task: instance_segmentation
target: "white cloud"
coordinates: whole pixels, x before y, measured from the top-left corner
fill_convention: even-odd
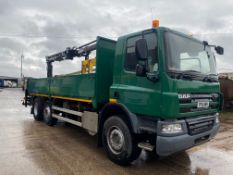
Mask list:
[[[0,60],[1,66],[0,71],[0,75],[19,76],[19,71],[20,56],[23,51],[25,56],[24,63],[24,76],[46,76],[46,71],[45,56],[63,50],[69,46],[79,45],[92,40],[98,35],[116,39],[116,36],[118,36],[151,27],[151,18],[159,18],[162,26],[166,26],[179,30],[188,34],[194,34],[194,36],[214,44],[225,46],[225,56],[217,56],[218,66],[219,71],[233,71],[233,66],[232,51],[231,47],[233,43],[233,16],[232,12],[233,0],[222,1],[210,0],[176,0],[149,0],[139,1],[133,0],[125,1],[121,0],[117,1],[101,0],[103,1],[89,0],[82,1],[58,0],[54,1],[42,0],[38,1],[24,0],[13,0],[11,1],[0,1],[0,21],[1,25],[0,32]],[[55,64],[55,74],[72,72],[80,69],[80,59],[75,59],[74,61]]]

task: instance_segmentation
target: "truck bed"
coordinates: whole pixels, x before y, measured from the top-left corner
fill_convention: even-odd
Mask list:
[[[29,95],[34,96],[38,95],[41,96],[47,96],[53,98],[69,99],[74,100],[92,103],[93,107],[97,108],[101,105],[105,104],[109,99],[109,89],[112,84],[113,78],[112,76],[113,72],[113,66],[115,50],[115,46],[116,42],[115,41],[100,37],[97,38],[96,61],[96,72],[87,74],[70,74],[62,76],[57,76],[50,78],[29,79],[27,85],[27,91]]]
[[[82,74],[80,75],[74,75],[60,76],[51,78],[35,79],[31,79],[28,83],[28,92],[35,94],[46,95],[60,97],[81,98],[90,100],[93,99],[94,95],[95,83],[94,78],[95,80],[95,74]]]

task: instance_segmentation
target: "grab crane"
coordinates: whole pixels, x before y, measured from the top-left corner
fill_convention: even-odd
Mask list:
[[[87,68],[88,68],[88,72],[89,72],[91,68],[89,67],[93,67],[95,64],[95,59],[93,59],[89,60],[89,56],[92,51],[96,50],[96,40],[93,41],[78,47],[74,47],[70,48],[71,47],[66,48],[66,50],[49,56],[46,56],[47,70],[47,77],[52,77],[53,75],[53,67],[52,63],[56,61],[71,60],[73,60],[74,57],[85,57],[85,61],[82,62],[82,73],[85,73]]]

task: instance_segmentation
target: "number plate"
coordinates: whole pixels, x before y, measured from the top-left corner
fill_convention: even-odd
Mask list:
[[[198,102],[197,104],[197,108],[209,108],[209,102],[205,102],[201,101],[203,102]]]

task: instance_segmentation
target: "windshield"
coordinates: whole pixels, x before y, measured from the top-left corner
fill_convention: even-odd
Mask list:
[[[172,72],[174,71],[179,72],[190,71],[197,72],[203,74],[216,74],[216,65],[214,55],[211,51],[210,47],[206,46],[204,47],[203,43],[197,40],[178,34],[170,32],[166,32],[165,34],[166,44],[166,54],[167,61],[168,71]]]

